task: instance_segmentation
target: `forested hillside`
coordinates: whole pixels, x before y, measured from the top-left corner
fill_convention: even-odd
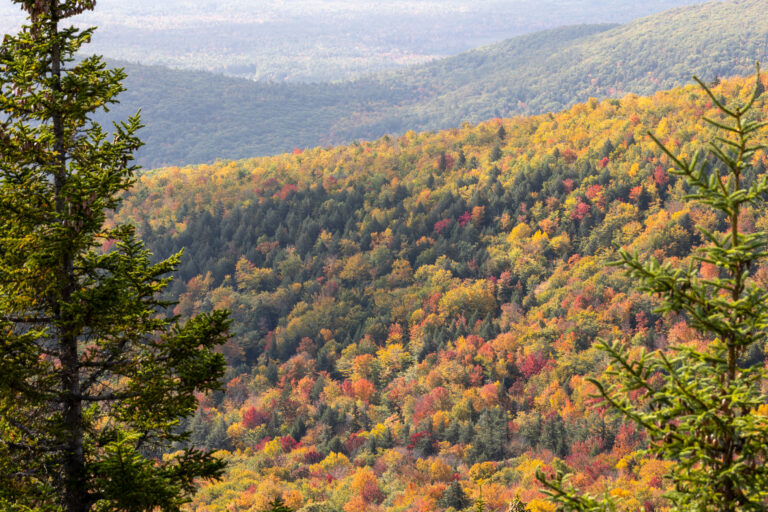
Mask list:
[[[566,27],[520,37],[433,63],[346,82],[309,84],[258,83],[206,74],[128,65],[127,91],[111,114],[119,120],[141,108],[146,126],[141,135],[147,144],[139,153],[139,161],[149,167],[211,162],[218,158],[241,158],[373,138],[406,131],[458,127],[463,121],[478,122],[492,117],[557,111],[592,97],[619,97],[628,92],[647,94],[689,82],[693,72],[707,79],[748,74],[755,60],[762,58],[768,49],[768,0],[731,0],[675,9],[621,26],[602,25]]]
[[[682,266],[702,240],[695,225],[717,232],[728,228],[710,209],[685,202],[686,185],[669,173],[670,163],[646,135],[649,129],[676,153],[691,156],[712,133],[700,116],[718,114],[700,90],[688,87],[645,97],[587,101],[561,113],[492,121],[436,133],[414,133],[329,149],[316,148],[277,156],[147,172],[127,196],[118,217],[134,222],[157,258],[185,248],[183,263],[173,287],[179,316],[221,307],[233,310],[233,338],[222,350],[229,364],[225,390],[207,397],[191,424],[193,445],[217,448],[230,465],[224,481],[202,487],[190,510],[261,510],[278,495],[293,509],[307,511],[459,510],[482,499],[487,510],[555,510],[537,489],[534,470],[571,472],[573,483],[586,490],[626,498],[626,510],[657,510],[665,487],[666,463],[640,456],[644,435],[610,415],[594,399],[585,378],[602,374],[605,356],[593,347],[596,338],[620,342],[635,353],[676,343],[706,344],[680,316],[655,314],[653,302],[610,263],[617,245]],[[716,95],[743,95],[753,81],[735,78],[716,87]],[[746,231],[768,227],[766,209],[747,211],[741,223]],[[760,152],[747,182],[766,172],[768,155]],[[768,266],[753,272],[768,287]],[[756,108],[760,118],[768,114],[764,95]],[[748,357],[755,362],[765,356],[760,349]],[[714,271],[703,264],[702,276]]]

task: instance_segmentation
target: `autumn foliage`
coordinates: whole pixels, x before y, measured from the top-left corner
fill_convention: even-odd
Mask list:
[[[684,266],[702,241],[695,225],[717,232],[728,227],[708,209],[688,203],[686,185],[669,171],[670,162],[644,134],[651,129],[679,154],[692,154],[711,129],[696,120],[712,108],[693,87],[642,97],[587,102],[562,113],[489,122],[436,133],[413,133],[334,148],[316,148],[279,156],[148,172],[128,195],[118,216],[133,221],[158,257],[186,247],[181,283],[175,288],[179,315],[225,307],[232,311],[234,337],[222,350],[229,363],[227,391],[205,397],[192,423],[194,444],[218,449],[231,465],[225,481],[204,486],[190,506],[192,510],[225,510],[234,501],[238,510],[259,510],[277,496],[299,510],[443,510],[484,497],[486,510],[506,510],[517,496],[531,510],[554,510],[535,481],[536,470],[571,472],[573,484],[594,494],[609,492],[631,496],[636,510],[659,510],[668,466],[639,453],[647,439],[600,405],[585,377],[602,375],[606,359],[593,346],[595,338],[620,342],[630,353],[677,344],[705,344],[680,315],[654,313],[654,302],[608,262],[616,259],[615,245]],[[747,82],[736,78],[717,86],[721,94],[739,95]],[[768,226],[765,212],[748,208],[745,225]],[[753,157],[754,179],[765,172],[768,156],[760,151]],[[768,267],[753,270],[768,285]],[[714,276],[715,269],[702,268],[703,275]]]

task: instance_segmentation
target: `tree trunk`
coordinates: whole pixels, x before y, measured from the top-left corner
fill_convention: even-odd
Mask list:
[[[74,276],[74,249],[71,245],[62,249],[57,272],[57,287],[53,301],[54,318],[58,337],[61,368],[62,418],[64,453],[63,473],[64,497],[64,504],[66,512],[87,512],[90,508],[85,470],[84,438],[82,402],[80,398],[80,380],[77,336],[71,329],[67,311],[60,306],[69,303],[75,289]],[[67,229],[66,218],[70,206],[63,190],[67,182],[67,142],[64,127],[64,116],[63,107],[56,102],[52,118],[55,142],[56,160],[54,180],[55,194],[55,204],[59,229]],[[51,69],[54,95],[61,92],[62,61],[61,57],[62,49],[59,44],[53,44],[51,50]],[[59,1],[55,0],[50,3],[50,36],[58,37]]]

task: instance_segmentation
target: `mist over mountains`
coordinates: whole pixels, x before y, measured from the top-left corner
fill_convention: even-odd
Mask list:
[[[692,4],[692,0],[652,0],[645,2],[625,0],[579,0],[515,1],[491,0],[478,3],[465,0],[405,0],[383,2],[342,0],[262,1],[237,0],[225,2],[171,0],[163,2],[111,0],[100,0],[96,11],[78,17],[83,25],[96,25],[100,27],[89,50],[113,58],[134,62],[208,71],[261,80],[284,81],[331,81],[347,79],[366,73],[426,62],[518,35],[568,24],[623,22],[679,5]],[[0,6],[0,32],[15,32],[22,21],[20,10],[9,1]]]
[[[306,84],[256,82],[206,73],[127,64],[127,90],[110,115],[119,120],[141,108],[146,127],[141,134],[147,145],[139,153],[139,162],[148,167],[189,164],[273,154],[300,148],[338,144],[390,134],[457,127],[464,122],[478,122],[490,118],[558,111],[589,98],[619,97],[628,93],[647,94],[690,82],[693,73],[707,80],[750,73],[756,60],[763,58],[768,48],[768,0],[743,0],[678,8],[621,25],[583,25],[558,28],[521,36],[427,64],[381,73],[343,82]]]

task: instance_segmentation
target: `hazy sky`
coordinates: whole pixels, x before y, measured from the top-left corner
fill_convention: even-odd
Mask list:
[[[150,28],[157,26],[180,28],[215,22],[267,22],[293,16],[303,16],[313,14],[366,14],[397,13],[414,15],[436,13],[442,14],[493,12],[508,15],[517,11],[524,17],[529,13],[546,12],[551,8],[571,12],[577,22],[586,22],[584,18],[591,17],[598,21],[623,22],[638,16],[681,5],[700,3],[691,0],[438,0],[230,0],[98,0],[96,12],[80,16],[82,22],[95,23],[104,27],[111,25],[123,25]],[[18,7],[9,0],[0,0],[0,29],[7,31],[19,25],[23,17]],[[596,14],[588,11],[592,8],[599,8],[600,12]]]

